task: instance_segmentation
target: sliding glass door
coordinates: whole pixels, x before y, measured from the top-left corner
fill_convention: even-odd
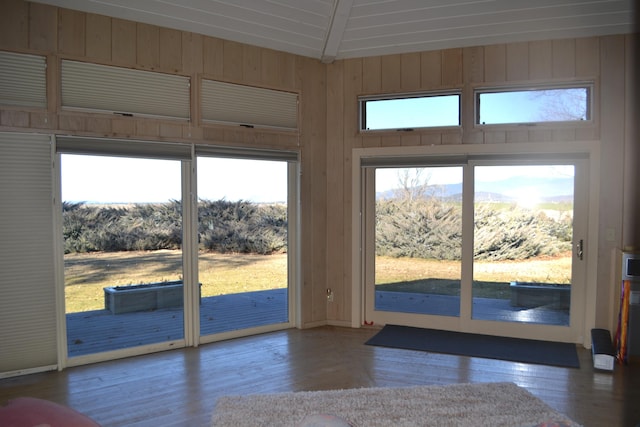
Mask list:
[[[584,296],[585,266],[584,257],[586,229],[586,161],[577,158],[560,161],[520,159],[474,159],[471,155],[430,164],[428,157],[423,158],[422,165],[403,166],[401,160],[395,167],[393,158],[376,161],[361,169],[364,193],[363,258],[365,289],[365,322],[387,323],[539,338],[550,333],[558,340],[576,341],[584,314],[580,309]]]
[[[289,249],[290,227],[289,203],[290,185],[290,165],[288,161],[256,158],[234,158],[199,155],[197,159],[198,209],[198,270],[201,293],[200,314],[200,336],[212,336],[242,330],[262,330],[290,326],[290,253]]]
[[[462,166],[457,166],[443,167],[381,168],[375,171],[376,192],[375,215],[375,309],[380,311],[452,316],[460,316],[460,294],[462,247]]]
[[[574,191],[576,166],[572,164],[536,165],[475,165],[474,170],[474,199],[473,319],[566,326],[570,325],[571,293],[574,258],[573,254],[575,205]],[[581,245],[579,238],[575,244]]]
[[[180,347],[294,326],[294,286],[298,273],[297,238],[298,218],[298,152],[280,151],[61,136],[56,138],[56,163],[59,174],[57,205],[61,252],[57,282],[64,291],[65,317],[58,320],[66,327],[66,345],[67,363],[72,365]]]
[[[62,226],[64,248],[64,282],[68,356],[73,357],[169,342],[178,342],[184,339],[181,168],[181,161],[109,156],[62,154],[61,159]]]

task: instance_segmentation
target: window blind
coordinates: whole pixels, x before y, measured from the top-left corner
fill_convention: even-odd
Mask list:
[[[5,52],[0,52],[0,105],[42,108],[47,108],[46,87],[46,59],[42,56]]]
[[[257,160],[293,161],[298,161],[298,153],[294,151],[259,149],[236,147],[228,147],[208,145],[195,145],[195,154],[199,156],[204,156],[230,158],[240,159]]]
[[[190,119],[190,83],[188,77],[81,62],[66,60],[62,60],[61,76],[62,107],[69,109],[77,109],[100,112],[182,119]]]
[[[201,87],[202,118],[204,121],[220,123],[270,127],[286,129],[297,129],[298,125],[297,121],[298,97],[296,93],[282,91],[203,79]]]
[[[57,364],[56,308],[54,273],[53,204],[52,167],[50,137],[45,135],[6,133],[0,133],[0,219],[0,272],[0,288],[2,292],[0,303],[0,375],[21,370],[41,368]]]
[[[179,160],[191,160],[191,145],[185,144],[116,139],[64,136],[56,136],[56,151],[59,153],[76,154],[117,156],[136,157],[154,159]]]

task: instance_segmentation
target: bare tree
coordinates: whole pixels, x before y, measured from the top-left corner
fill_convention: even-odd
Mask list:
[[[427,192],[431,178],[431,173],[426,173],[426,168],[404,168],[397,171],[398,183],[398,188],[395,192],[398,199],[405,200],[411,202],[427,197]]]
[[[533,91],[531,97],[540,102],[539,118],[544,121],[575,121],[584,120],[588,117],[586,108],[587,104],[587,92],[579,88],[575,89],[564,89],[560,90],[556,89]]]

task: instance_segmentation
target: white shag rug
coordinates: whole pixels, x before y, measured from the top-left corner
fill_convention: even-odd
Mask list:
[[[478,383],[474,384],[458,384],[443,386],[419,386],[403,388],[370,388],[324,391],[296,392],[260,395],[226,396],[217,400],[212,420],[213,427],[230,426],[293,426],[298,427],[371,426],[456,426],[491,426],[527,427],[540,426],[579,426],[566,416],[557,412],[523,388],[511,383]]]

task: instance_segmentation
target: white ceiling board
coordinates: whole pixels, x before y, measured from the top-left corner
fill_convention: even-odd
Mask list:
[[[513,42],[632,33],[633,27],[635,0],[179,0],[33,0],[46,4],[177,29],[315,58],[328,62],[337,59]]]

